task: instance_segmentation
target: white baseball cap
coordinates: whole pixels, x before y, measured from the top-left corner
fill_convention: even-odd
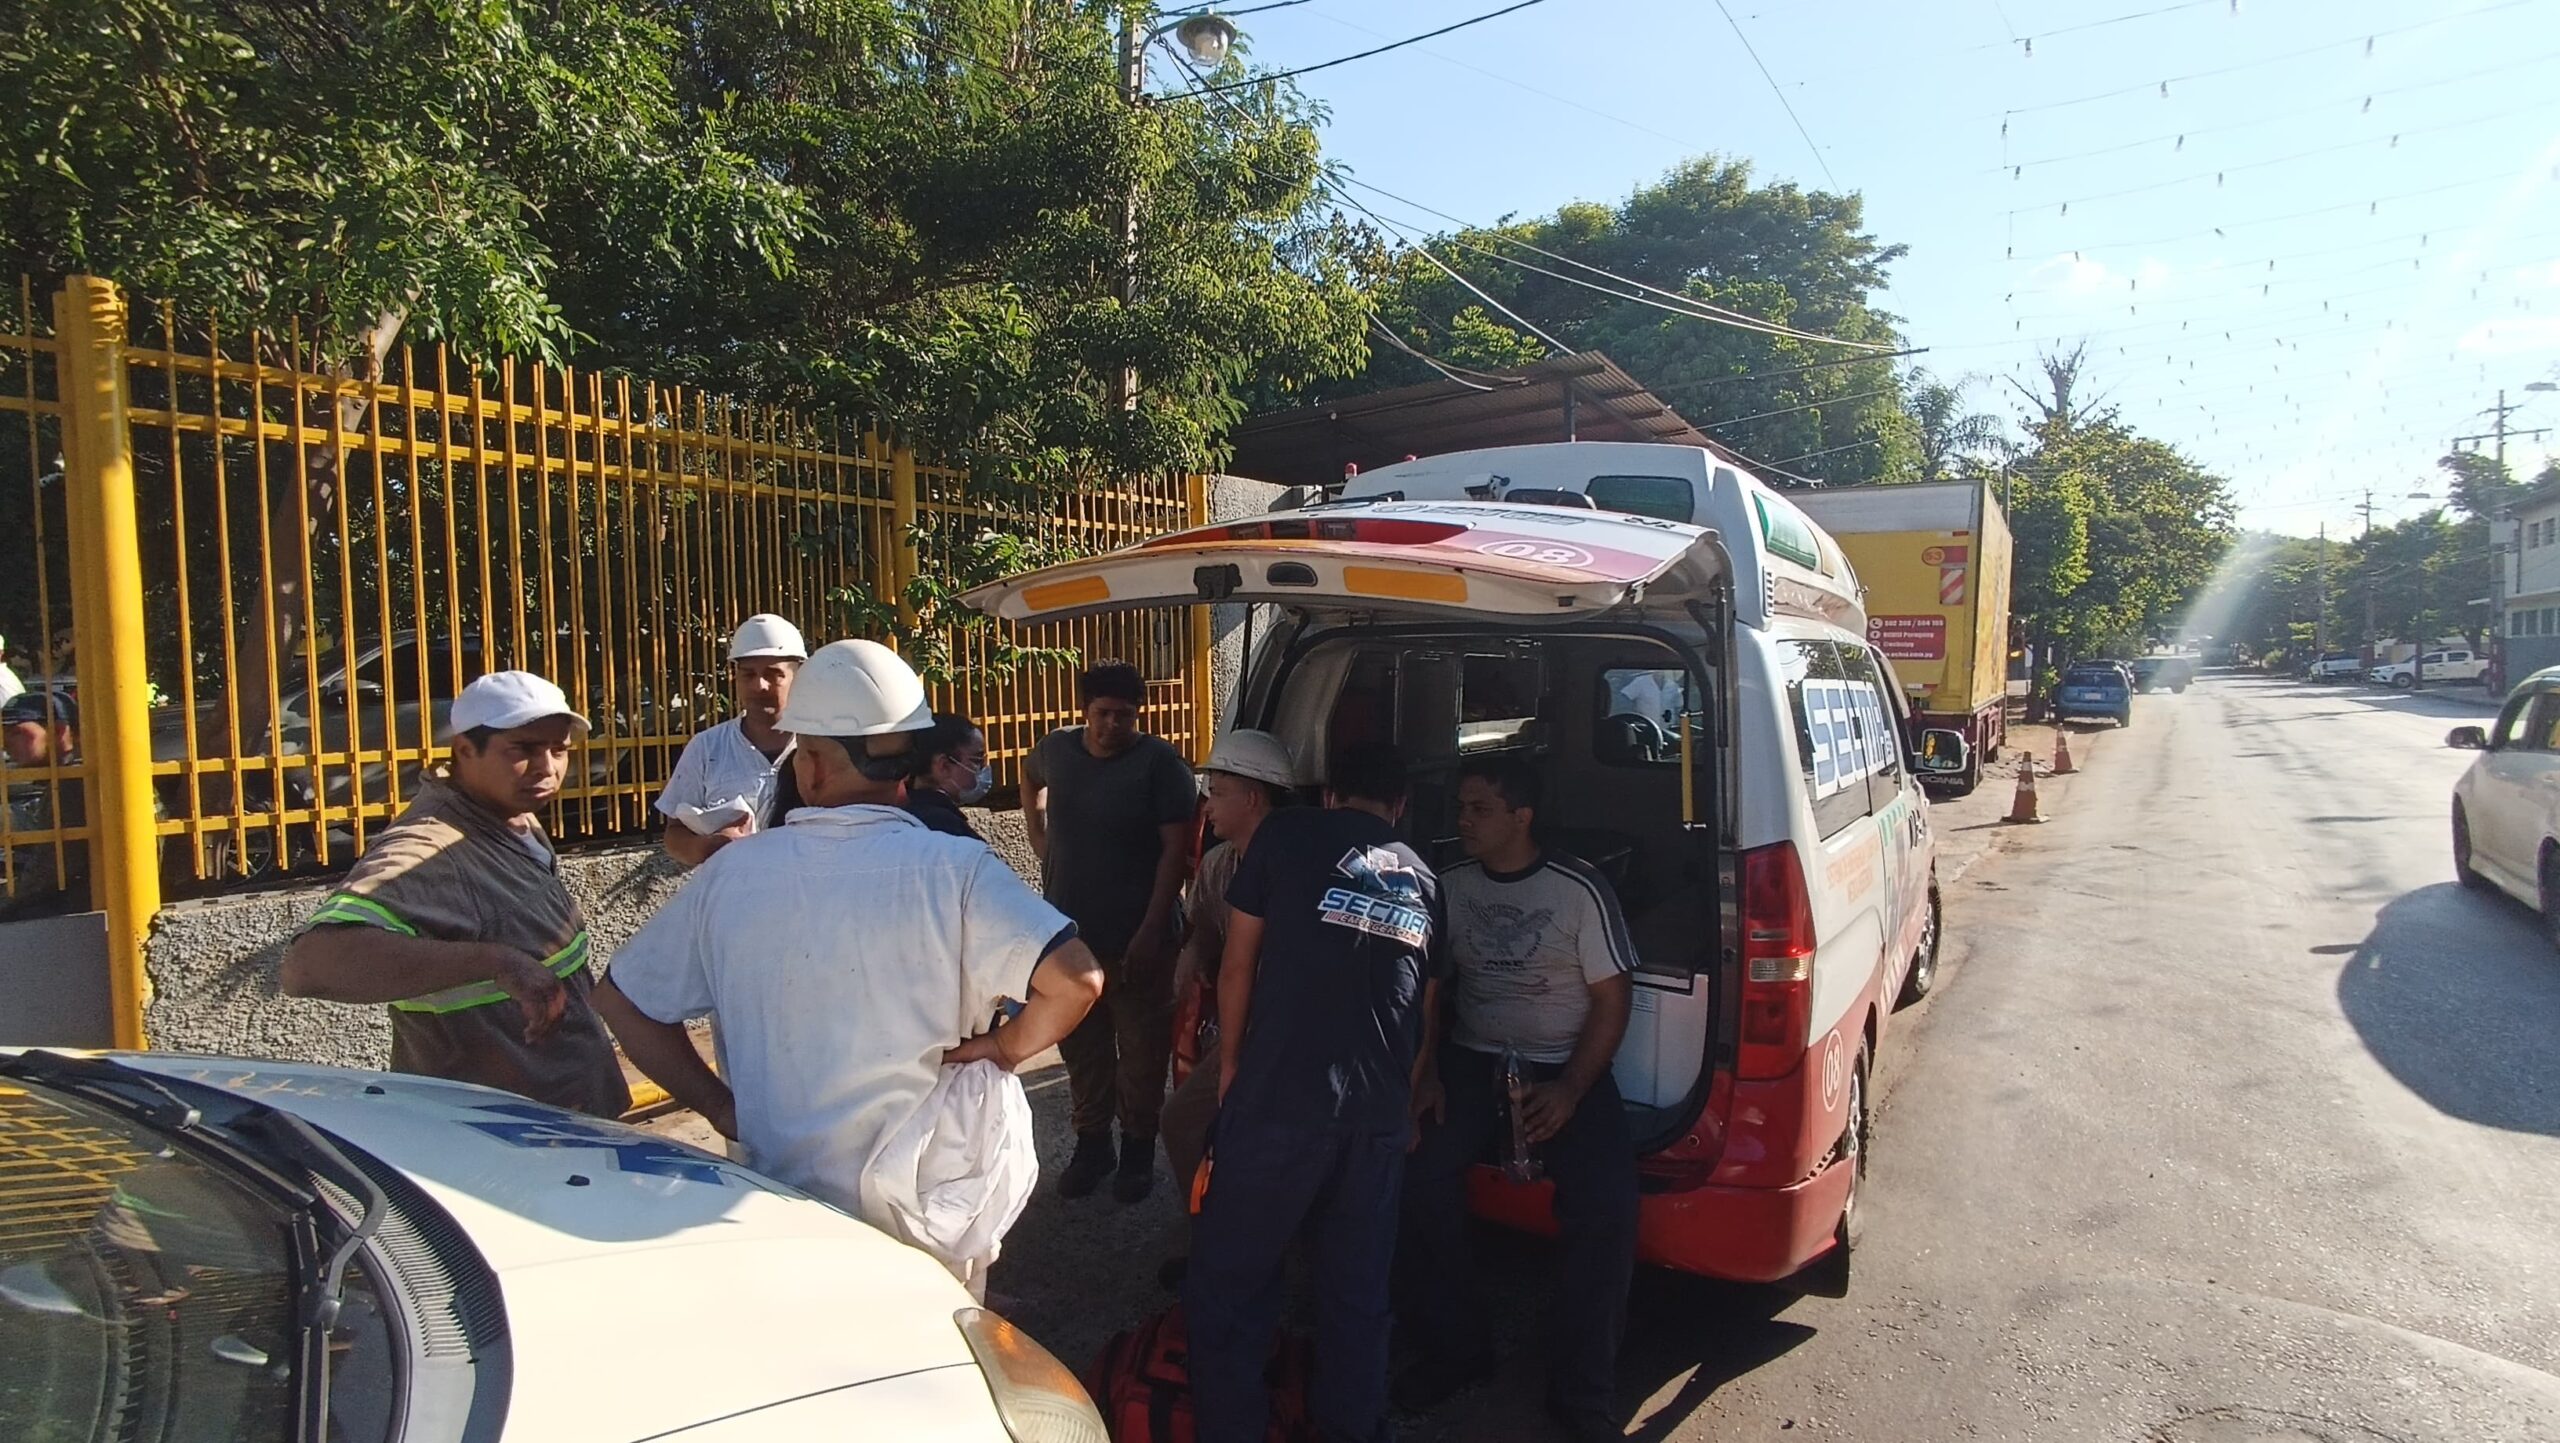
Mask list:
[[[727,654],[730,661],[763,658],[807,659],[809,654],[802,634],[792,623],[775,614],[756,614],[746,619],[731,637]]]
[[[442,735],[445,740],[477,728],[507,730],[551,717],[569,718],[577,735],[583,737],[592,730],[587,718],[573,710],[561,688],[546,678],[528,671],[512,670],[485,674],[466,685],[451,705]]]

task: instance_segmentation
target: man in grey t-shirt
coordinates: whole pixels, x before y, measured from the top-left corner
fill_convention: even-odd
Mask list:
[[[1632,1138],[1610,1070],[1630,1017],[1635,954],[1617,899],[1605,878],[1578,859],[1543,850],[1532,835],[1540,778],[1524,758],[1496,757],[1465,766],[1458,789],[1458,831],[1470,859],[1440,873],[1454,980],[1446,1039],[1415,1089],[1418,1140],[1406,1172],[1400,1266],[1411,1260],[1414,1299],[1404,1316],[1423,1345],[1424,1360],[1398,1384],[1397,1403],[1420,1413],[1491,1370],[1492,1354],[1466,1242],[1466,1175],[1506,1127],[1500,1060],[1506,1048],[1521,1057],[1530,1087],[1516,1107],[1534,1155],[1553,1179],[1562,1246],[1547,1390],[1548,1409],[1574,1439],[1619,1437],[1611,1398],[1637,1239],[1639,1196]]]
[[[1116,1118],[1120,1131],[1114,1194],[1122,1203],[1140,1201],[1149,1191],[1170,1053],[1175,914],[1199,796],[1189,765],[1170,744],[1137,729],[1144,682],[1133,666],[1106,662],[1087,671],[1078,682],[1084,723],[1043,737],[1026,760],[1023,794],[1029,841],[1042,860],[1045,898],[1076,923],[1081,937],[1104,964],[1105,998],[1060,1047],[1069,1075],[1076,1149],[1059,1185],[1068,1199],[1089,1195],[1114,1168],[1111,1128]]]

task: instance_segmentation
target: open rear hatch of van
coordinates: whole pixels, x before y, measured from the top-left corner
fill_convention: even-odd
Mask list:
[[[1217,602],[1274,603],[1324,613],[1406,617],[1583,619],[1625,609],[1678,608],[1710,597],[1730,567],[1717,535],[1700,527],[1625,515],[1481,502],[1384,502],[1328,505],[1173,533],[1128,548],[983,585],[962,595],[964,603],[1008,621],[1037,624],[1127,608]]]

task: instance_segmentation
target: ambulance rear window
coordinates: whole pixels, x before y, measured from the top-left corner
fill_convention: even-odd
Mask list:
[[[1680,478],[1632,475],[1593,476],[1585,490],[1597,509],[1685,523],[1694,520],[1694,495],[1691,481]]]

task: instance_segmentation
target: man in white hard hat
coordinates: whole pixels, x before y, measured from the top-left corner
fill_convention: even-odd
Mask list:
[[[800,631],[788,621],[771,613],[750,616],[731,637],[728,650],[730,676],[738,715],[689,739],[655,805],[668,820],[663,844],[670,855],[689,866],[698,865],[731,841],[777,824],[793,802],[788,761],[791,739],[778,721],[798,671],[809,655]]]
[[[1204,853],[1185,894],[1186,938],[1177,959],[1174,986],[1177,1005],[1196,988],[1215,989],[1227,934],[1227,891],[1263,819],[1294,801],[1297,769],[1284,743],[1267,731],[1238,728],[1219,739],[1202,771],[1204,811],[1218,842]],[[1212,997],[1203,1013],[1209,1019],[1208,1038],[1187,1077],[1169,1096],[1161,1121],[1161,1133],[1177,1186],[1189,1189],[1204,1154],[1209,1126],[1216,1113],[1220,1047]]]
[[[629,1097],[610,1037],[591,1005],[585,918],[560,879],[556,858],[535,814],[556,796],[566,775],[571,744],[589,729],[557,685],[530,672],[508,671],[478,677],[453,701],[446,727],[452,759],[427,773],[408,808],[381,832],[285,952],[280,981],[288,995],[390,1006],[393,1069],[488,1085],[567,1108],[613,1118],[628,1108]]]
[[[880,1140],[922,1106],[944,1065],[987,1058],[1009,1069],[1062,1040],[1102,995],[1102,970],[1071,924],[982,843],[937,832],[899,805],[933,716],[921,680],[886,647],[860,640],[831,643],[810,657],[783,712],[803,804],[778,827],[724,848],[615,955],[596,999],[634,1064],[744,1147],[750,1164],[887,1228],[891,1223],[864,1195],[863,1172]],[[715,1075],[689,1041],[684,1021],[715,1016],[728,1073]],[[1026,1003],[1016,1017],[982,1032],[1005,1000]]]

